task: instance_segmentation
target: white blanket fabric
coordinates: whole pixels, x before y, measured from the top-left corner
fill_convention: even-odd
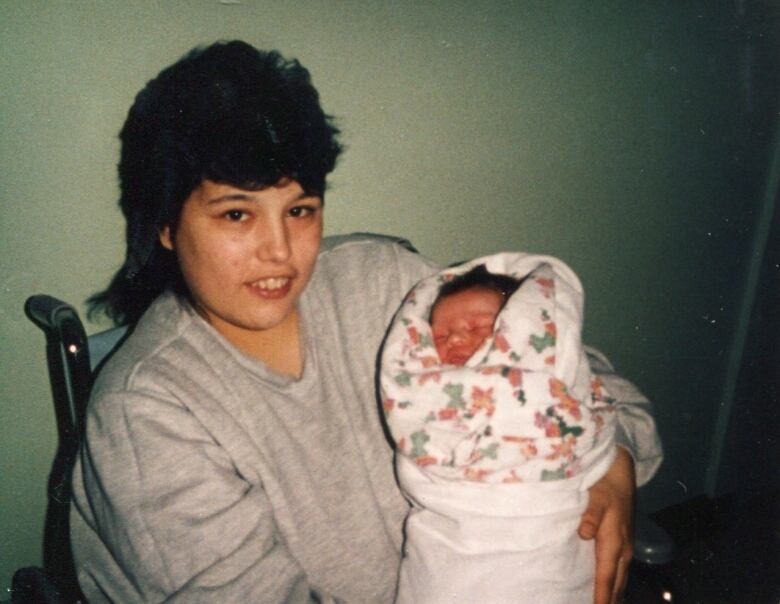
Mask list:
[[[593,543],[579,540],[575,531],[587,501],[586,490],[606,472],[615,457],[613,403],[599,381],[593,379],[581,342],[583,299],[581,283],[569,267],[555,258],[517,253],[504,253],[470,261],[420,282],[405,299],[390,328],[383,350],[380,382],[386,421],[397,446],[397,471],[402,488],[414,506],[407,521],[405,553],[399,581],[398,603],[461,602],[590,602],[592,598],[594,563]],[[427,319],[442,283],[483,263],[489,271],[524,279],[498,316],[494,332],[462,368],[440,363]]]

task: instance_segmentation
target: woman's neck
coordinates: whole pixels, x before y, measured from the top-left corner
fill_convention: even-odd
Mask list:
[[[302,376],[303,366],[303,358],[300,337],[299,316],[296,308],[279,324],[270,329],[251,331],[240,329],[226,331],[221,328],[222,335],[241,351],[250,356],[261,361],[271,370],[281,375],[287,375],[297,379]]]

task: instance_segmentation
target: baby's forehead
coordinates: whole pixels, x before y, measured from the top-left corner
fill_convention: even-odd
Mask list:
[[[503,306],[504,298],[501,292],[488,286],[479,284],[438,297],[432,306],[430,316],[432,322],[439,319],[450,319],[463,316],[484,315],[495,317]],[[442,317],[443,313],[447,317]]]
[[[467,299],[503,299],[503,293],[499,290],[488,285],[478,284],[454,292],[450,292],[443,295],[439,295],[434,302],[432,309],[435,310],[442,302],[450,301],[456,298],[460,300]]]

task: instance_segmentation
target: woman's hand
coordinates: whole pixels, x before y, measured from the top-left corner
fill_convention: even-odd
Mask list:
[[[633,459],[626,450],[618,446],[618,454],[615,461],[605,476],[589,489],[589,503],[581,519],[578,531],[580,537],[587,540],[595,538],[596,556],[595,604],[616,604],[625,586],[628,568],[633,552],[633,516],[635,481]]]

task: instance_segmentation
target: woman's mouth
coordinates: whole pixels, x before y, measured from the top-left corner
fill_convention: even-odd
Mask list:
[[[250,288],[256,293],[265,298],[280,298],[286,296],[291,289],[292,281],[291,277],[270,277],[255,281],[249,284]]]

